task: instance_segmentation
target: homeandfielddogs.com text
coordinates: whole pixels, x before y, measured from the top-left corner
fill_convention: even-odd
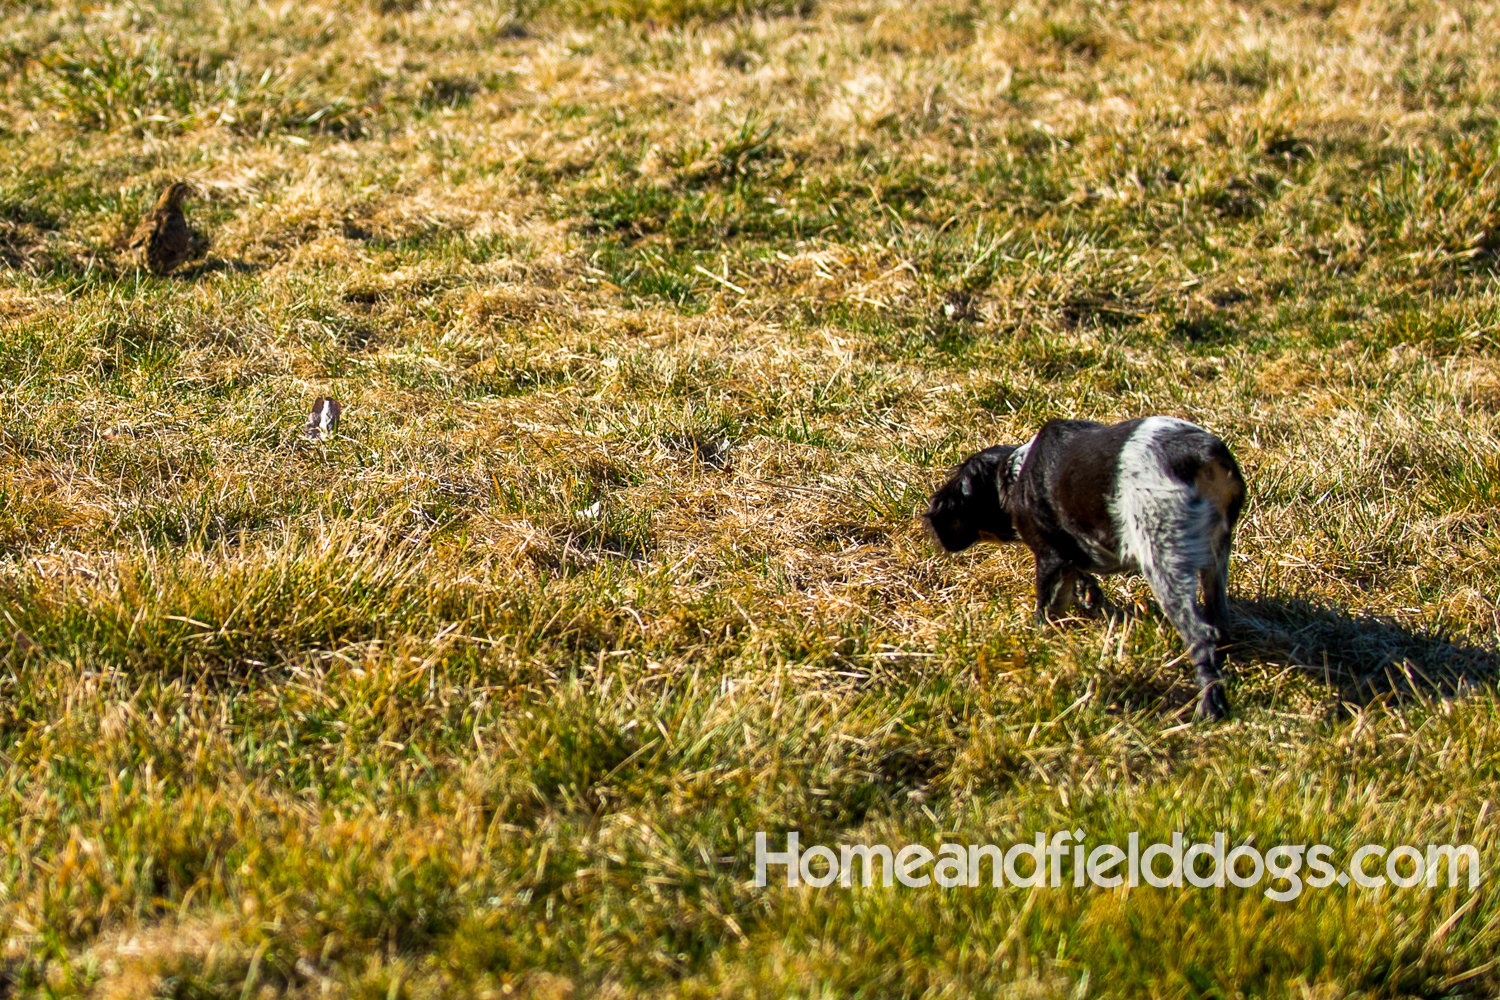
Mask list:
[[[1217,831],[1209,842],[1188,843],[1181,832],[1173,832],[1170,841],[1141,846],[1138,832],[1129,832],[1125,848],[1112,844],[1087,845],[1082,829],[1036,833],[1033,841],[1009,845],[940,843],[936,852],[923,845],[844,844],[801,848],[799,832],[785,834],[785,850],[771,851],[765,832],[756,832],[755,887],[766,887],[768,867],[784,867],[786,885],[836,886],[978,887],[982,885],[1024,887],[1151,887],[1250,888],[1266,882],[1265,897],[1286,902],[1301,896],[1304,885],[1320,889],[1335,885],[1373,889],[1388,885],[1404,889],[1480,884],[1478,849],[1471,845],[1380,846],[1371,844],[1358,847],[1340,865],[1334,848],[1321,844],[1278,845],[1262,851],[1247,843],[1229,849],[1227,834]]]

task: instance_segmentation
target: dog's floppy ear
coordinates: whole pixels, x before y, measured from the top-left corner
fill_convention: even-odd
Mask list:
[[[928,510],[920,516],[934,542],[949,553],[965,550],[981,539],[1001,542],[1012,541],[1017,537],[1011,516],[1002,508],[999,475],[1015,450],[1015,446],[997,446],[975,454],[965,461],[932,496]]]

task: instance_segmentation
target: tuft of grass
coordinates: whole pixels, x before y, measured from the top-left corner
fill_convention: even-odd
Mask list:
[[[222,52],[181,50],[157,35],[113,42],[107,36],[47,53],[38,60],[41,72],[37,96],[83,128],[106,130],[125,125],[137,131],[185,131],[202,124],[223,125],[255,134],[298,128],[347,136],[359,135],[362,108],[347,96],[329,97],[297,85],[287,88],[286,74],[267,69],[257,76]],[[430,81],[422,103],[431,104],[434,93],[449,93],[452,83]]]

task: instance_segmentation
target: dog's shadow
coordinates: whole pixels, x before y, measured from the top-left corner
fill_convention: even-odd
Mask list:
[[[1413,628],[1386,617],[1356,615],[1301,599],[1260,598],[1231,601],[1230,643],[1226,648],[1229,660],[1261,660],[1293,668],[1314,681],[1326,684],[1342,703],[1360,706],[1379,699],[1451,698],[1495,681],[1500,660],[1493,641],[1483,646],[1447,634],[1443,629]]]
[[[1381,700],[1450,699],[1494,682],[1500,674],[1500,657],[1493,643],[1483,646],[1447,635],[1442,630],[1413,628],[1388,618],[1355,614],[1303,599],[1259,598],[1230,600],[1230,633],[1223,648],[1228,673],[1232,676],[1237,665],[1262,664],[1295,671],[1315,685],[1324,686],[1338,706],[1359,707]],[[1107,696],[1118,703],[1182,714],[1196,704],[1198,692],[1189,670],[1115,677]],[[1157,607],[1142,610],[1109,602],[1101,617],[1124,623],[1148,617],[1171,629]]]

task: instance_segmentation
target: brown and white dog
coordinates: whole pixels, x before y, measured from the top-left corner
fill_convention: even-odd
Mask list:
[[[1037,622],[1079,606],[1094,612],[1105,604],[1095,574],[1137,572],[1145,576],[1164,611],[1184,640],[1202,690],[1199,713],[1218,720],[1228,713],[1217,650],[1227,625],[1227,577],[1233,530],[1245,499],[1245,483],[1236,461],[1222,440],[1197,426],[1175,418],[1152,416],[1109,426],[1088,421],[1051,420],[1025,445],[991,447],[968,458],[933,495],[923,519],[935,541],[947,552],[960,552],[978,541],[1026,543],[1036,559]]]

